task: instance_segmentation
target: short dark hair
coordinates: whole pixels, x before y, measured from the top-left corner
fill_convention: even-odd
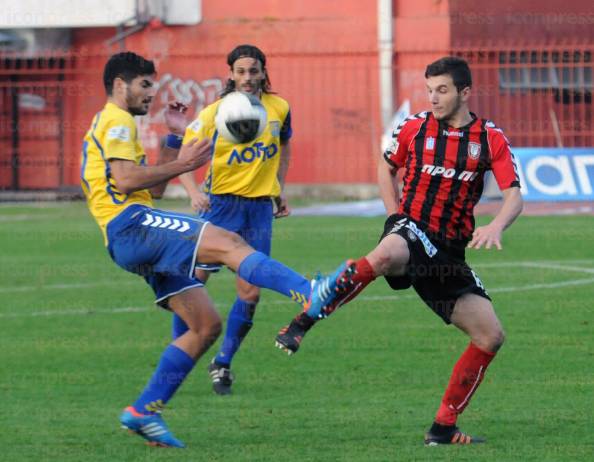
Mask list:
[[[156,71],[153,61],[148,60],[143,57],[132,52],[128,51],[115,54],[110,57],[104,68],[103,81],[105,89],[108,95],[112,96],[114,80],[119,77],[129,84],[136,77],[144,75],[154,75]]]
[[[238,59],[246,57],[252,58],[260,61],[265,77],[262,81],[261,84],[262,91],[266,93],[271,93],[271,83],[266,68],[266,56],[260,49],[255,46],[247,44],[243,44],[235,47],[227,56],[227,63],[232,71],[233,65]],[[221,97],[235,90],[235,83],[232,79],[228,79],[225,87],[221,95]]]
[[[467,87],[472,87],[472,78],[470,69],[468,63],[462,58],[447,56],[449,57],[444,57],[428,65],[425,72],[425,78],[447,74],[451,76],[454,84],[458,91],[460,91]]]

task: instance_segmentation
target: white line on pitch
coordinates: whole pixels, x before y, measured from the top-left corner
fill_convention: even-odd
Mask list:
[[[502,293],[519,292],[532,290],[561,288],[566,287],[594,284],[594,278],[590,278],[588,279],[580,279],[547,284],[546,283],[521,286],[517,286],[503,287],[488,289],[488,293]],[[411,294],[395,295],[359,296],[356,300],[367,301],[396,300],[411,298],[419,298],[415,292]],[[292,302],[279,300],[266,303],[268,304],[286,304]]]
[[[0,287],[0,293],[17,292],[26,292],[40,290],[73,289],[90,288],[106,286],[114,286],[135,285],[139,283],[136,281],[129,281],[115,282],[112,280],[107,281],[103,281],[84,283],[71,283],[40,285],[19,286],[13,287]]]
[[[55,316],[90,315],[95,314],[114,314],[127,313],[148,312],[152,308],[144,307],[122,307],[124,308],[101,309],[81,309],[40,311],[27,313],[10,313],[0,314],[0,318],[11,318],[32,317]],[[532,290],[552,289],[583,285],[594,284],[594,277],[588,279],[584,279],[546,284],[537,284],[522,286],[501,287],[490,289],[489,293],[501,293],[520,292]],[[405,294],[403,295],[371,296],[360,296],[357,300],[364,301],[398,300],[402,299],[417,298],[417,294]],[[276,300],[263,303],[265,305],[274,305],[295,304],[287,300]],[[222,303],[217,301],[217,305]]]
[[[99,309],[80,309],[58,310],[37,311],[26,313],[10,313],[0,314],[0,318],[10,318],[33,317],[60,316],[93,315],[94,314],[111,314],[130,313],[147,312],[151,309],[147,307],[121,307],[123,308]]]
[[[518,267],[542,269],[547,269],[564,271],[569,272],[578,272],[586,274],[594,274],[594,269],[577,266],[569,266],[551,262],[523,262],[511,263],[504,262],[500,263],[490,263],[471,265],[471,266],[479,268],[497,268]],[[594,263],[591,259],[590,262]]]
[[[8,287],[0,287],[0,293],[22,292],[26,292],[38,290],[50,290],[92,288],[96,287],[111,286],[133,285],[139,283],[139,281],[129,280],[130,281],[115,282],[111,280],[75,283],[65,283],[41,285],[35,285]],[[514,267],[512,268],[522,267],[542,269],[548,269],[571,272],[580,272],[586,274],[594,274],[594,269],[575,266],[567,266],[548,261],[538,262],[540,261],[529,261],[523,262],[507,262],[476,264],[471,266],[478,268],[505,268]],[[216,277],[219,278],[234,277],[233,274],[226,272]],[[582,260],[585,262],[592,262],[592,260]]]

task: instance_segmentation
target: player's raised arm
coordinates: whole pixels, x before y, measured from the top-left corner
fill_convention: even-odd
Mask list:
[[[188,106],[178,101],[173,100],[168,102],[167,108],[164,114],[165,122],[169,131],[168,135],[162,139],[159,154],[156,165],[161,165],[175,160],[178,156],[184,131],[189,122],[187,115]],[[151,197],[161,199],[169,181],[165,181],[150,188]]]
[[[110,159],[111,172],[118,188],[123,194],[129,194],[136,191],[153,187],[169,180],[185,172],[191,171],[205,164],[210,158],[211,141],[208,139],[200,141],[194,141],[186,145],[181,148],[177,159],[161,165],[149,166],[140,166],[131,161],[118,159]]]
[[[210,203],[209,196],[202,191],[202,186],[196,183],[193,172],[188,172],[183,174],[179,178],[181,183],[189,196],[192,209],[199,213],[210,209]],[[202,139],[208,137],[207,129],[206,128],[208,124],[204,122],[205,115],[203,110],[194,121],[189,124],[185,129],[182,143],[185,144],[194,139]]]

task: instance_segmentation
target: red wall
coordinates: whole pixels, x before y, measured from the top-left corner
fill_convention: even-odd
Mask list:
[[[192,93],[194,110],[198,110],[217,97],[209,81],[225,82],[227,75],[226,54],[239,43],[250,43],[259,47],[268,55],[268,68],[273,90],[288,100],[291,107],[294,136],[292,140],[292,161],[287,181],[302,183],[373,183],[380,136],[378,104],[377,99],[376,10],[367,3],[355,0],[311,2],[285,2],[269,0],[243,2],[221,1],[203,1],[203,20],[198,26],[149,28],[127,39],[126,47],[157,61],[160,78],[168,73],[186,83],[190,82],[208,94],[201,100],[196,91]],[[92,95],[79,99],[74,103],[82,118],[89,121],[103,103],[104,96],[100,84],[100,68],[105,57],[81,59],[81,67],[94,69],[93,73],[79,76],[92,91]],[[169,86],[159,94],[148,118],[143,123],[144,143],[151,156],[155,154],[157,137],[163,132],[159,112],[163,108],[165,95],[173,96],[173,87]],[[74,39],[75,48],[98,47],[114,31],[78,30]]]
[[[594,43],[594,3],[590,0],[499,0],[495,2],[477,2],[473,0],[450,0],[450,12],[452,24],[452,46],[480,46],[484,45],[511,46],[532,46],[555,45],[573,43]]]

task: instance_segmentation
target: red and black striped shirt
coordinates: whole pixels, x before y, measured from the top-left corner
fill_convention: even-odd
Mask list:
[[[474,230],[474,220],[473,211],[483,191],[485,173],[491,169],[501,190],[519,186],[519,179],[508,141],[501,130],[490,121],[478,118],[471,113],[473,119],[467,126],[455,128],[435,119],[431,112],[424,112],[409,117],[394,130],[392,143],[384,154],[385,160],[395,169],[404,168],[403,187],[398,213],[405,214],[414,220],[427,232],[442,241],[453,241],[463,247],[469,240]]]

